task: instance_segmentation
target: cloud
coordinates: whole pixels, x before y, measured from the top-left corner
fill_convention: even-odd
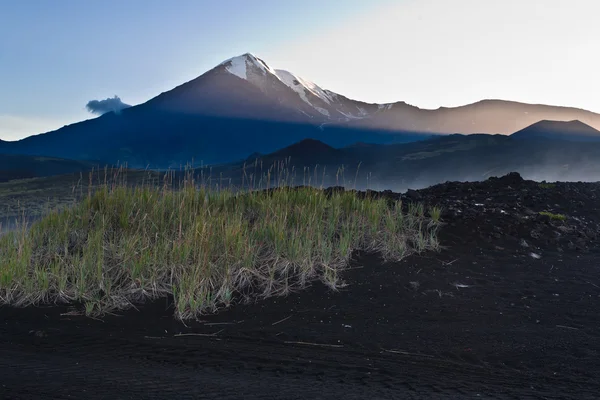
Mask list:
[[[89,112],[94,114],[101,115],[109,112],[113,112],[118,113],[123,109],[131,107],[130,105],[123,103],[119,97],[115,95],[113,98],[109,98],[102,100],[92,100],[87,103],[86,107]]]

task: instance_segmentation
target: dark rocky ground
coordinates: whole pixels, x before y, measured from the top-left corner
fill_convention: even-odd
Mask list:
[[[186,326],[174,320],[167,300],[99,320],[69,314],[69,307],[0,308],[0,399],[202,399],[206,398],[233,399],[389,399],[393,398],[464,399],[476,398],[515,399],[598,398],[600,391],[600,246],[598,242],[600,215],[600,184],[582,183],[541,184],[522,180],[517,174],[478,183],[448,183],[401,195],[406,202],[417,201],[444,206],[444,227],[439,231],[443,251],[412,256],[398,263],[384,263],[376,255],[358,254],[344,277],[348,286],[336,294],[317,282],[303,292],[250,304],[241,304]],[[538,213],[545,211],[566,216],[563,222]],[[394,198],[398,194],[380,193]]]

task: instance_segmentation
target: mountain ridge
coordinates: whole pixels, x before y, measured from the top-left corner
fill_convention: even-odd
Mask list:
[[[512,134],[538,121],[547,119],[570,120],[577,119],[593,127],[600,128],[600,114],[569,108],[511,102],[500,100],[487,100],[459,107],[433,110],[421,109],[403,102],[380,104],[371,104],[353,100],[319,86],[288,71],[273,68],[260,58],[248,53],[225,61],[199,76],[140,104],[123,110],[117,114],[110,112],[99,117],[71,124],[57,130],[33,136],[14,142],[0,142],[0,152],[4,153],[48,156],[79,160],[102,160],[109,163],[126,163],[134,167],[166,168],[185,164],[192,159],[201,160],[206,164],[224,163],[247,158],[252,153],[269,153],[306,138],[315,138],[335,147],[345,147],[357,142],[377,144],[411,142],[425,139],[433,135],[490,133]]]

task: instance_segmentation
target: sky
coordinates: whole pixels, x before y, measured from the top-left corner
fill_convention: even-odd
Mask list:
[[[157,0],[106,0],[99,2],[72,0],[0,0],[0,139],[13,140],[56,129],[68,124],[95,117],[86,110],[87,102],[119,96],[126,104],[136,105],[200,75],[226,59],[248,52],[258,55],[272,67],[291,71],[325,88],[352,98],[373,103],[406,102],[423,108],[452,107],[491,98],[583,108],[600,113],[600,2],[596,0],[276,0],[180,0],[176,2]]]

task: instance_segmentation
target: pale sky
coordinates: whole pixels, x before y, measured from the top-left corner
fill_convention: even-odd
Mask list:
[[[11,140],[56,129],[67,124],[94,117],[85,110],[88,100],[119,96],[126,103],[136,105],[196,77],[228,58],[250,51],[275,68],[288,70],[329,89],[351,98],[377,103],[403,101],[424,108],[461,105],[488,98],[579,107],[600,113],[600,0],[306,0],[300,1],[270,0],[257,1],[235,0],[181,0],[175,3],[157,0],[106,0],[102,2],[26,0],[0,0],[0,139]]]

